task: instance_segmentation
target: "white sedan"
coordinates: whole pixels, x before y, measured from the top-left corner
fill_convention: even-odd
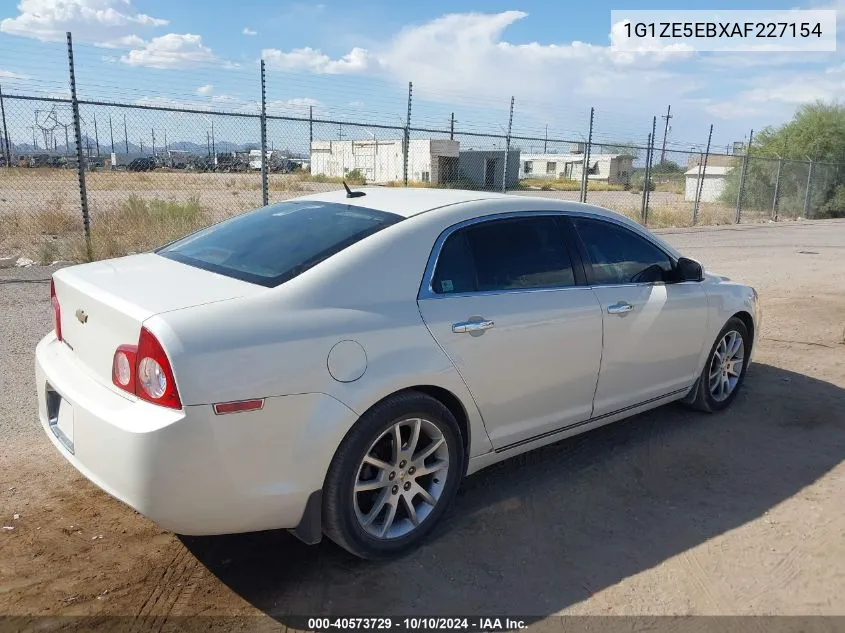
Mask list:
[[[419,543],[444,514],[464,476],[524,452],[679,399],[705,412],[725,409],[740,390],[761,324],[756,291],[710,273],[631,220],[602,208],[564,201],[466,191],[365,188],[359,191],[322,193],[267,206],[216,224],[153,252],[68,267],[55,272],[51,289],[56,328],[36,346],[36,370],[40,421],[50,440],[72,465],[101,488],[169,530],[191,536],[288,528],[307,543],[317,543],[323,535],[365,559],[393,556]]]

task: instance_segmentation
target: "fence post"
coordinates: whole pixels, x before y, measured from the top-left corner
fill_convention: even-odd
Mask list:
[[[584,152],[584,160],[582,168],[582,176],[580,197],[579,199],[581,203],[587,203],[588,176],[589,164],[591,149],[591,145],[594,123],[594,107],[591,107],[590,116],[588,136],[587,143]]]
[[[454,140],[454,127],[455,121],[454,112],[451,113],[450,122],[450,140]]]
[[[641,196],[641,212],[640,217],[644,225],[647,221],[647,200],[648,176],[649,166],[651,159],[652,137],[650,132],[647,137],[645,172],[644,171],[643,188]]]
[[[6,121],[4,103],[2,91],[2,86],[0,86],[0,115],[2,116],[3,134],[3,142],[7,168],[11,168],[11,157],[10,146]]]
[[[95,136],[95,141],[97,157],[99,158],[100,154],[100,147],[98,133],[98,129],[96,117],[97,116],[93,115],[94,128]]]
[[[403,178],[404,186],[408,187],[408,165],[409,155],[410,131],[412,108],[412,82],[409,82],[408,88],[407,111],[407,116],[404,136],[403,159]]]
[[[808,220],[810,192],[814,164],[812,160],[813,159],[809,159],[809,166],[807,182],[806,186],[804,203],[803,210],[803,217]]]
[[[261,93],[260,135],[261,139],[261,177],[262,199],[263,206],[269,205],[269,195],[266,148],[267,142],[266,117],[266,92],[265,69],[265,61],[261,58],[260,65]]]
[[[71,93],[72,111],[76,146],[78,179],[83,226],[86,242],[86,253],[89,261],[93,259],[91,243],[90,222],[85,176],[85,160],[82,147],[82,136],[80,123],[79,106],[77,97],[71,31],[66,32],[69,69],[69,80]]]
[[[772,212],[771,216],[774,221],[778,221],[778,211],[777,207],[779,195],[779,190],[780,180],[783,162],[783,158],[779,158],[775,184],[772,208]]]
[[[309,159],[312,152],[313,144],[313,105],[309,105]]]
[[[502,191],[504,194],[507,190],[508,164],[509,160],[511,138],[514,104],[514,98],[512,95],[510,106],[509,120],[506,138],[505,147],[503,171],[503,176]]]
[[[695,201],[693,209],[693,216],[692,221],[693,225],[697,224],[699,212],[699,208],[703,191],[705,180],[707,164],[709,157],[709,152],[711,144],[713,128],[713,124],[711,124],[703,164],[699,166],[700,170],[699,183],[698,181]]]
[[[752,129],[749,136],[749,141],[743,159],[740,176],[739,186],[736,204],[735,223],[740,223],[741,219],[742,196],[744,191],[744,187],[750,151],[753,139],[754,130]]]
[[[650,200],[650,191],[654,153],[656,140],[656,116],[654,116],[652,132],[650,136],[650,148],[649,148],[644,190],[645,198],[645,203],[643,219],[644,224],[647,224],[648,218],[648,211]]]

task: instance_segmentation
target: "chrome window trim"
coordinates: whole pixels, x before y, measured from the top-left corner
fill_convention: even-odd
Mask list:
[[[463,228],[484,222],[506,219],[550,216],[575,218],[584,217],[614,224],[633,233],[645,240],[665,255],[675,265],[678,260],[647,236],[636,231],[617,219],[586,211],[548,210],[538,210],[536,211],[516,211],[496,213],[477,217],[459,222],[444,229],[435,241],[429,256],[418,293],[417,300],[481,296],[522,293],[563,291],[599,287],[610,287],[611,285],[592,284],[535,288],[491,290],[459,293],[437,293],[433,290],[432,282],[443,245],[452,234]],[[611,284],[616,287],[635,287],[661,285],[665,282],[647,282],[649,283]]]

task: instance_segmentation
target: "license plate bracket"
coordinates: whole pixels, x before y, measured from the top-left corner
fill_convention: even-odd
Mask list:
[[[72,454],[74,453],[74,444],[73,440],[74,434],[74,415],[73,406],[47,384],[46,391],[47,409],[49,426],[51,431],[63,446]]]

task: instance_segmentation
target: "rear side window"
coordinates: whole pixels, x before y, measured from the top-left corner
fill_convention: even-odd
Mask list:
[[[574,224],[591,260],[594,283],[604,285],[654,282],[663,280],[666,273],[672,272],[672,263],[668,255],[645,239],[624,228],[605,221],[577,218]]]
[[[402,216],[355,206],[334,203],[297,201],[280,203],[243,214],[197,232],[157,251],[159,255],[190,265],[242,280],[270,287],[279,285],[355,243],[401,220]]]
[[[535,217],[495,220],[478,223],[456,231],[446,240],[440,254],[432,282],[433,291],[440,294],[574,286],[575,282],[571,261],[565,246],[562,225],[552,215]]]

